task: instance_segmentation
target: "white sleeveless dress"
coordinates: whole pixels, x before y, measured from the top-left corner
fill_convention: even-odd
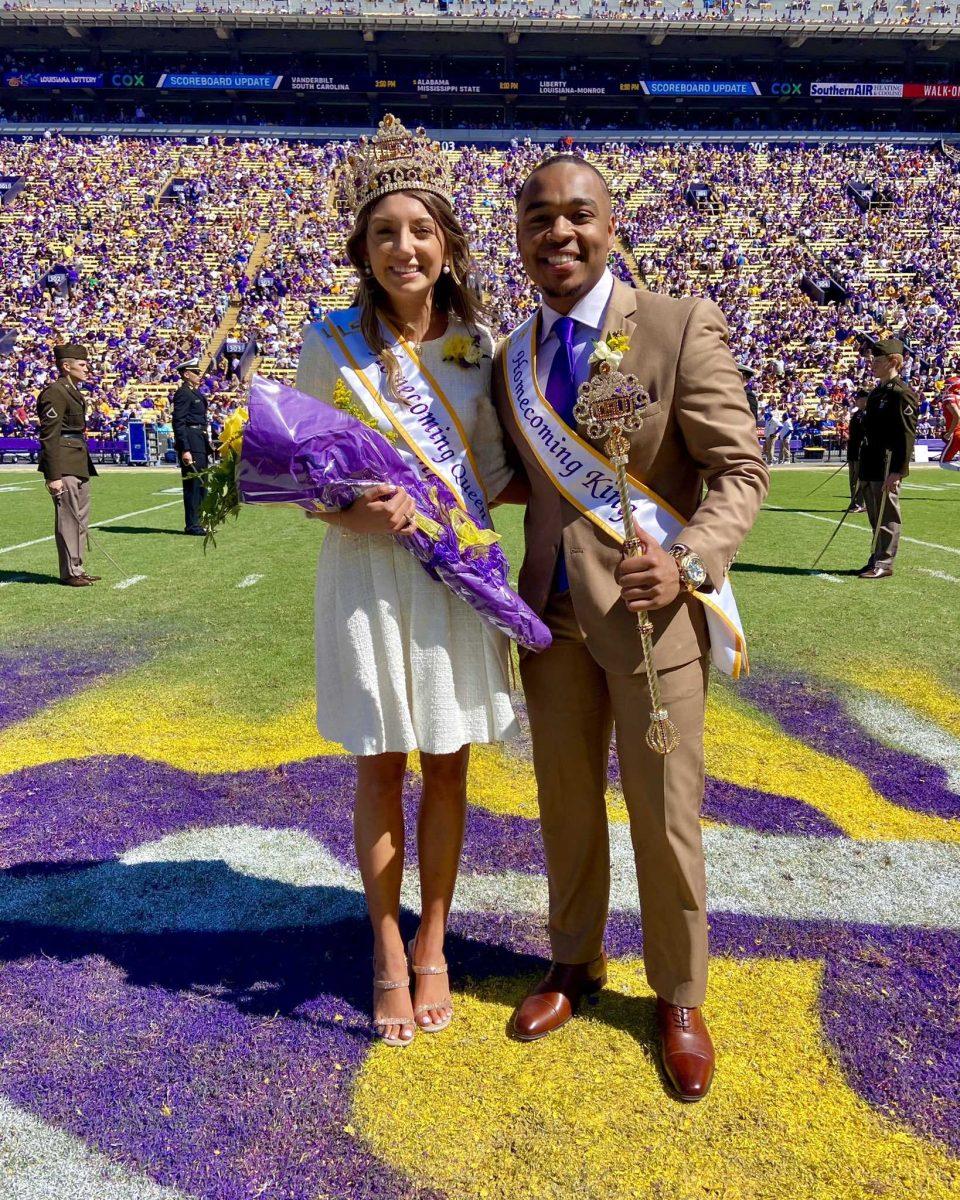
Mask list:
[[[327,525],[318,567],[315,605],[318,730],[356,755],[419,751],[431,754],[450,754],[466,743],[499,741],[518,734],[508,683],[509,639],[491,627],[442,584],[430,578],[419,562],[390,536],[356,535],[333,524]],[[486,357],[477,368],[442,361],[442,346],[451,335],[467,331],[452,315],[445,335],[422,346],[421,358],[460,418],[489,498],[493,499],[513,476],[504,455],[501,429],[489,396],[493,345],[489,332],[481,329]],[[339,373],[315,329],[306,328],[295,387],[330,404]]]

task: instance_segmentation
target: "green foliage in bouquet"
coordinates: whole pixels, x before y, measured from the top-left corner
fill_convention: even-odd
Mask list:
[[[215,530],[224,524],[229,517],[238,518],[240,505],[236,482],[236,469],[239,463],[242,446],[242,432],[248,417],[247,408],[241,407],[234,411],[226,420],[220,437],[218,462],[197,475],[201,479],[206,492],[200,508],[200,521],[206,532],[204,547],[216,545]]]
[[[196,472],[194,476],[201,480],[206,492],[200,508],[200,521],[206,532],[205,547],[216,544],[215,532],[231,517],[235,519],[239,516],[240,504],[236,481],[236,471],[241,457],[243,430],[248,418],[248,411],[244,406],[234,411],[225,422],[219,441],[219,461],[203,471]],[[391,443],[396,444],[400,437],[393,428],[385,429],[355,400],[346,384],[338,378],[334,390],[334,406],[369,427],[376,429]]]

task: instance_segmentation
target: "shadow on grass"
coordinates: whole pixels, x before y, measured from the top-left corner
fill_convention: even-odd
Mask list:
[[[299,1021],[317,995],[334,996],[362,1014],[369,1009],[372,941],[362,894],[342,886],[299,886],[243,874],[218,861],[152,862],[132,865],[96,860],[70,863],[21,863],[0,873],[0,964],[43,959],[70,965],[101,957],[119,968],[132,988],[159,988],[168,993],[210,997],[248,1016],[281,1017]],[[480,941],[471,930],[450,930],[445,949],[455,971],[454,988],[515,1009],[548,965],[539,955]],[[628,997],[606,988],[595,1003],[584,1003],[580,1012],[632,1036],[656,1062],[659,1057],[654,1001],[649,997]],[[406,910],[400,915],[405,938],[415,932],[418,917]],[[322,1025],[327,1018],[315,1012],[309,1020]]]
[[[98,536],[104,533],[113,534],[161,534],[182,537],[191,536],[185,534],[179,529],[141,526],[119,525],[113,525],[96,529]]]
[[[811,505],[803,505],[796,507],[777,505],[775,506],[764,506],[764,513],[797,513],[826,516],[831,515],[838,516],[847,511],[847,505],[837,509],[829,508],[821,508]],[[861,513],[851,515],[865,515]]]
[[[818,574],[818,570],[799,566],[785,565],[745,563],[735,562],[731,569],[731,573],[755,573],[794,576],[814,576]]]
[[[48,584],[59,584],[59,577],[55,575],[40,574],[36,572],[28,571],[0,570],[0,583],[22,583],[43,585]]]
[[[153,862],[132,865],[98,860],[67,863],[21,863],[0,873],[0,963],[43,957],[67,963],[101,955],[123,971],[130,985],[213,996],[247,1014],[291,1016],[317,993],[333,995],[365,1013],[370,1001],[372,941],[362,893],[337,885],[300,886],[244,874],[219,861]],[[446,951],[460,970],[475,978],[518,977],[543,969],[543,959],[450,932]],[[400,915],[406,938],[414,934],[419,918],[406,910]]]

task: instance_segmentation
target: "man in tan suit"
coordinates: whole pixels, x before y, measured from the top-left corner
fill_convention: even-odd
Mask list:
[[[622,560],[620,545],[568,499],[523,430],[510,395],[503,346],[494,373],[497,410],[530,484],[519,592],[550,626],[555,642],[545,653],[522,656],[521,673],[528,705],[549,880],[552,968],[514,1014],[514,1033],[526,1041],[548,1035],[572,1017],[583,997],[598,992],[607,979],[603,940],[609,900],[609,842],[604,798],[611,731],[615,726],[623,792],[629,813],[640,892],[647,978],[655,991],[665,1072],[682,1100],[697,1100],[707,1093],[713,1074],[713,1048],[700,1012],[706,989],[707,939],[704,866],[699,818],[704,778],[703,726],[710,644],[703,606],[693,593],[718,591],[767,491],[768,477],[722,313],[708,300],[667,298],[615,282],[606,267],[614,232],[609,193],[599,172],[573,156],[558,156],[532,171],[518,196],[518,244],[527,272],[544,297],[533,337],[533,371],[543,397],[570,427],[577,386],[591,376],[591,351],[611,333],[630,339],[619,370],[636,375],[649,395],[641,430],[630,435],[628,473],[683,515],[682,536],[665,548],[647,536],[642,554]],[[663,703],[679,733],[679,748],[663,757],[645,742],[650,707],[636,613],[650,613]]]
[[[41,392],[37,401],[41,448],[37,468],[44,476],[55,507],[55,540],[58,553],[60,582],[70,587],[85,587],[99,580],[99,576],[89,575],[83,567],[90,506],[89,479],[97,473],[89,454],[85,436],[86,402],[78,385],[89,377],[89,359],[85,346],[67,343],[53,348],[60,376]]]

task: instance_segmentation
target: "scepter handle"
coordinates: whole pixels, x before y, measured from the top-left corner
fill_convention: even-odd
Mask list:
[[[669,754],[679,743],[679,734],[663,704],[659,681],[654,662],[653,624],[647,612],[640,611],[635,614],[637,623],[651,703],[650,723],[646,735],[647,744],[653,750],[663,755]],[[620,495],[623,524],[626,536],[622,548],[623,557],[627,557],[642,552],[645,546],[638,536],[631,505],[625,466],[621,455],[616,455],[614,463]]]

